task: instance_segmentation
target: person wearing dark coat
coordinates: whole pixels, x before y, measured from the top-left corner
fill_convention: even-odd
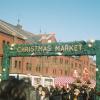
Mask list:
[[[53,94],[55,90],[53,86],[50,87],[49,99],[49,100],[53,100]]]
[[[89,99],[87,100],[96,100],[96,94],[94,89],[92,88],[90,92],[89,93]]]
[[[56,87],[53,92],[52,95],[52,100],[62,100],[62,92],[60,87]]]
[[[80,90],[80,96],[81,100],[87,100],[87,90],[86,92],[85,88],[81,87]]]
[[[12,78],[10,79],[1,81],[0,86],[0,100],[34,100],[32,99],[28,99],[31,98],[30,95],[27,95],[31,93],[31,85],[29,81],[24,79],[18,80],[20,79]],[[28,90],[30,91],[27,91]]]
[[[36,100],[40,100],[41,98],[42,91],[43,87],[42,85],[39,85],[36,90]]]
[[[62,100],[74,100],[72,99],[73,95],[72,90],[68,87],[64,86],[62,89],[63,93],[62,91]]]

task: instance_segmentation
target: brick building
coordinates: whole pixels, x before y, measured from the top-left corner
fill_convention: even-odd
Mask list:
[[[11,61],[10,68],[10,73],[15,74],[19,74],[37,76],[42,77],[42,76],[51,78],[50,77],[67,76],[72,76],[75,69],[79,74],[79,76],[82,76],[83,69],[86,67],[88,69],[91,76],[91,78],[95,78],[95,65],[94,61],[91,60],[90,57],[86,56],[74,57],[54,56],[49,57],[45,56],[41,56],[37,57],[12,57],[10,63]],[[2,63],[3,51],[3,47],[4,43],[6,43],[10,45],[12,44],[16,44],[37,43],[44,43],[53,42],[57,42],[54,33],[46,34],[34,34],[26,31],[22,29],[22,26],[18,24],[17,25],[13,25],[8,23],[1,20],[0,21],[0,73],[2,70]]]

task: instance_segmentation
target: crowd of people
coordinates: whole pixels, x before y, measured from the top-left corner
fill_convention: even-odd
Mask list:
[[[38,99],[36,100],[97,100],[95,99],[96,97],[95,88],[91,88],[86,85],[80,86],[74,85],[76,84],[71,84],[68,88],[67,85],[63,86],[61,86],[57,85],[55,88],[51,86],[49,90],[48,89],[41,86],[39,86],[38,93]],[[44,99],[42,99],[43,94],[42,93],[42,92],[46,92],[45,93]]]
[[[40,85],[36,88],[32,86],[30,80],[28,79],[20,79],[20,80],[15,78],[11,78],[11,79],[4,81],[3,80],[0,84],[0,100],[96,100],[96,95],[95,88],[92,88],[87,85],[80,85],[82,86],[75,84],[70,84],[69,86],[67,85],[62,86],[56,85],[55,87],[51,86],[47,87],[42,87],[44,86]]]

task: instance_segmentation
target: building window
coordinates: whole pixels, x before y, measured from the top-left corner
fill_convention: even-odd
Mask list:
[[[68,64],[68,60],[65,60],[65,64]]]
[[[26,65],[26,70],[31,70],[32,66],[32,64],[27,62]]]
[[[31,71],[31,67],[29,67],[30,72]]]
[[[61,76],[62,74],[62,72],[64,71],[60,70]]]
[[[79,64],[79,67],[81,67],[81,64]]]
[[[38,67],[36,67],[36,72],[38,72]]]
[[[64,59],[60,58],[60,62],[62,65],[63,61],[63,60]]]
[[[31,67],[29,67],[30,72],[31,71]]]
[[[56,69],[54,70],[55,72],[54,73],[56,74]]]
[[[39,66],[37,67],[36,68],[36,72],[40,72],[41,71],[41,67]]]
[[[77,67],[77,63],[75,63],[75,67]]]
[[[67,70],[65,70],[65,75],[67,75]]]
[[[55,70],[53,68],[53,74],[55,74]]]
[[[48,56],[45,56],[45,61],[47,61],[48,60]]]
[[[3,44],[5,44],[5,40],[3,40]]]
[[[57,57],[55,55],[54,59],[54,63],[58,62],[57,61]]]
[[[41,70],[40,66],[38,69],[39,73]]]
[[[5,41],[4,39],[2,42],[2,48],[6,42]]]
[[[32,65],[30,64],[29,68],[30,72],[31,70],[32,66],[31,68]]]
[[[88,65],[89,65],[88,61],[87,64]]]
[[[7,42],[8,46],[10,44],[8,40]]]
[[[73,68],[73,63],[71,63],[71,68]]]
[[[19,70],[21,67],[21,61],[19,61]]]
[[[48,68],[46,68],[46,73],[48,73]]]
[[[28,70],[29,63],[26,63],[26,70]]]
[[[53,74],[55,74],[55,70],[53,68]]]
[[[17,60],[15,60],[15,68],[17,68]]]

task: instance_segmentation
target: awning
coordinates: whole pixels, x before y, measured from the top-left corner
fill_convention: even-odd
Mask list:
[[[67,84],[71,84],[76,80],[72,77],[57,77],[57,79],[56,77],[54,81],[55,85],[63,85]]]

